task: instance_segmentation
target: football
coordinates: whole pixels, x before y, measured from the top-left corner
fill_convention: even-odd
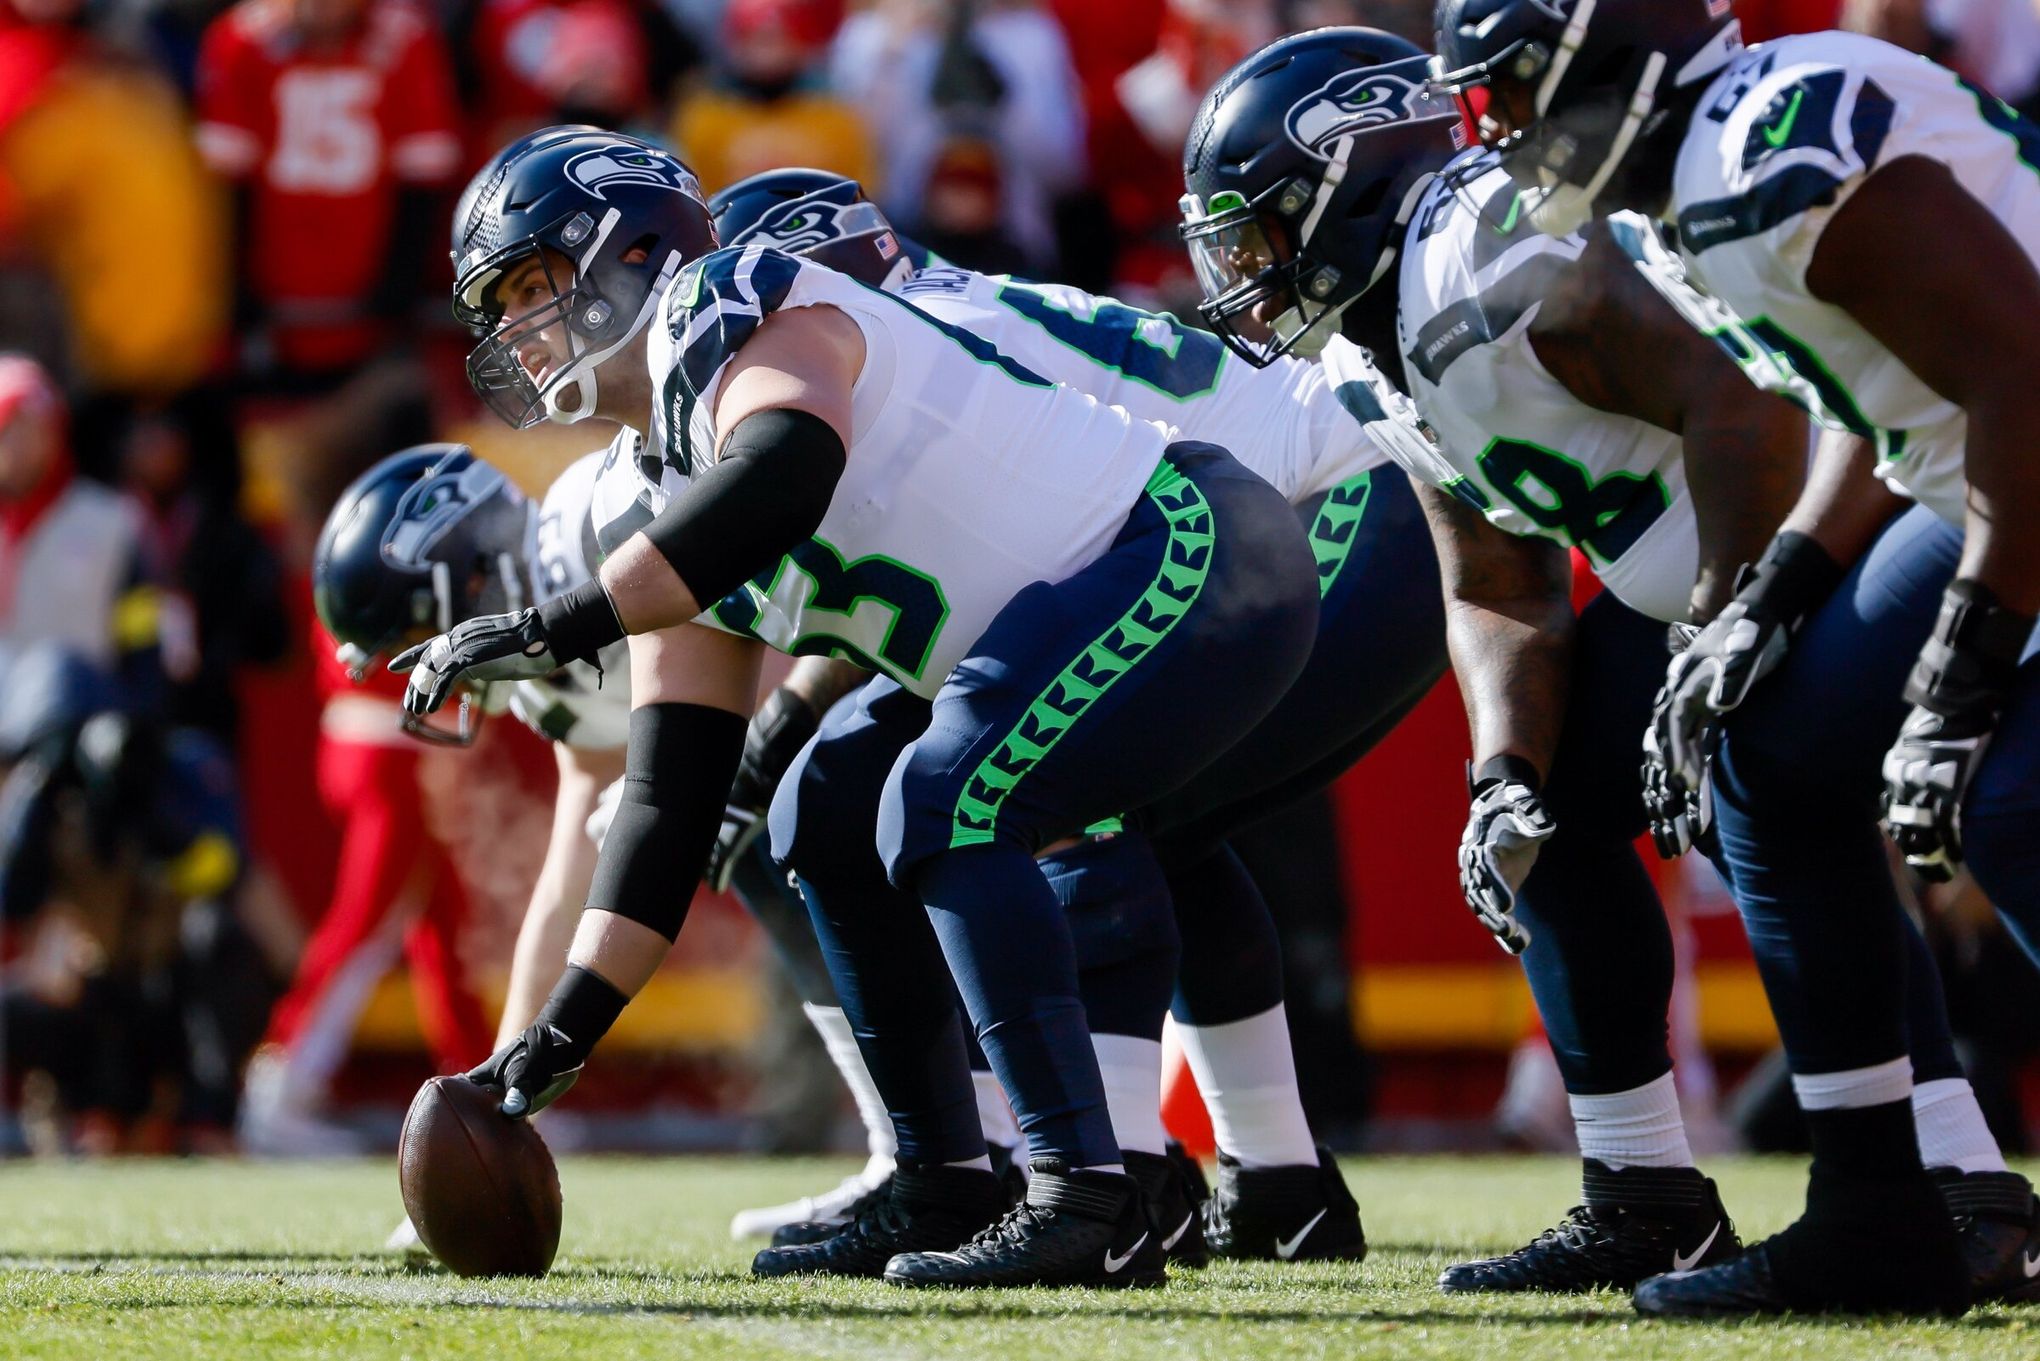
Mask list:
[[[562,1220],[562,1199],[556,1166],[542,1138],[528,1120],[507,1118],[498,1111],[499,1095],[461,1077],[440,1076],[429,1080],[413,1099],[404,1123],[399,1150],[400,1183],[404,1205],[422,1241],[442,1263],[460,1276],[510,1275],[541,1276],[548,1271],[558,1247]]]

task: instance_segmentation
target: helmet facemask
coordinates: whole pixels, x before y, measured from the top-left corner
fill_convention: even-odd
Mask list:
[[[1336,143],[1317,186],[1299,176],[1272,186],[1253,201],[1236,191],[1220,191],[1207,204],[1188,193],[1179,202],[1184,217],[1180,228],[1204,299],[1199,305],[1200,316],[1232,351],[1259,368],[1288,355],[1314,357],[1337,332],[1342,314],[1386,275],[1396,259],[1401,230],[1432,177],[1420,176],[1405,195],[1390,228],[1382,233],[1369,276],[1355,289],[1338,268],[1314,255],[1310,245],[1327,216],[1369,217],[1382,206],[1375,202],[1341,203],[1339,192],[1355,141],[1350,135]],[[1269,231],[1269,223],[1299,221],[1297,240],[1283,259]],[[1281,310],[1264,322],[1252,314],[1268,302],[1281,303]],[[1241,330],[1242,317],[1253,318],[1253,330],[1269,332],[1264,340]],[[1390,188],[1385,180],[1377,186],[1377,197]]]
[[[491,255],[459,281],[453,305],[458,318],[484,335],[469,357],[466,370],[473,389],[509,425],[524,430],[544,419],[570,425],[595,414],[598,369],[642,332],[683,263],[680,252],[669,250],[662,261],[602,269],[602,258],[622,217],[613,207],[597,222],[585,210]],[[506,308],[496,294],[502,282],[535,258],[551,300],[506,322]],[[519,355],[519,347],[541,333],[557,327],[564,334],[569,354],[540,384],[532,377]],[[600,274],[618,275],[631,296],[608,297],[595,280]],[[572,261],[571,274],[556,263],[562,254]],[[553,241],[564,250],[548,250]]]

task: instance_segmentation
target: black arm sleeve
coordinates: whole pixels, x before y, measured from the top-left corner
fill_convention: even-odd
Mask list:
[[[729,435],[720,461],[697,476],[643,531],[704,609],[724,597],[814,534],[821,522],[846,464],[844,442],[826,422],[808,412],[773,408],[747,417]]]
[[[631,714],[622,795],[594,871],[587,906],[630,918],[673,940],[682,926],[695,886],[702,877],[742,752],[747,722],[736,714],[710,706],[662,702],[637,708]]]

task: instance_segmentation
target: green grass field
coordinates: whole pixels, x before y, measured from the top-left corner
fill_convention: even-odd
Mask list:
[[[559,1263],[545,1281],[470,1281],[410,1270],[376,1250],[400,1212],[391,1163],[300,1165],[150,1162],[0,1168],[0,1356],[32,1358],[513,1358],[742,1358],[746,1361],[960,1357],[1023,1361],[1140,1361],[1144,1358],[1601,1356],[1813,1359],[1834,1356],[2004,1358],[2040,1356],[2040,1310],[1981,1309],[1958,1323],[1800,1321],[1713,1325],[1644,1323],[1623,1296],[1479,1298],[1441,1296],[1431,1284],[1441,1267],[1473,1251],[1513,1247],[1572,1203],[1577,1163],[1556,1159],[1350,1159],[1346,1163],[1374,1249],[1360,1266],[1226,1266],[1176,1274],[1165,1291],[1118,1295],[1060,1290],[913,1295],[875,1283],[755,1283],[745,1274],[750,1249],[730,1242],[724,1229],[733,1210],[812,1190],[842,1173],[841,1163],[694,1158],[666,1160],[572,1159],[561,1165],[568,1217]],[[1750,1237],[1777,1229],[1797,1211],[1801,1164],[1750,1160],[1717,1165],[1727,1202]]]

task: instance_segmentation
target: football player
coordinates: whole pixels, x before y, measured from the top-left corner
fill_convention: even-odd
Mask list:
[[[806,894],[839,996],[895,1124],[900,1158],[889,1198],[824,1243],[762,1252],[753,1270],[881,1275],[902,1285],[1159,1284],[1163,1260],[1137,1184],[1124,1173],[1076,988],[1069,932],[1034,850],[1175,789],[1264,718],[1304,666],[1316,628],[1313,557],[1286,501],[1220,448],[1187,442],[1040,377],[973,335],[820,266],[760,247],[721,251],[691,175],[663,151],[610,133],[548,129],[507,148],[479,172],[455,213],[456,304],[488,333],[468,364],[476,390],[514,424],[598,416],[643,430],[641,526],[608,555],[597,580],[533,609],[472,620],[398,657],[413,712],[435,711],[456,683],[541,675],[630,634],[633,700],[623,792],[564,973],[534,1024],[473,1074],[505,1091],[504,1112],[522,1116],[555,1099],[664,954],[686,912],[669,887],[701,874],[737,767],[762,647],[845,654],[883,676],[860,691],[855,722],[812,746],[774,804],[774,852],[804,879],[844,890]],[[949,976],[1028,1137],[1034,1170],[1025,1203],[1009,1212],[984,1150]],[[787,794],[811,779],[832,782],[857,819],[808,820]]]
[[[1520,1251],[1446,1271],[1446,1290],[1594,1289],[1732,1255],[1737,1240],[1711,1184],[1694,1169],[1672,1082],[1666,1023],[1672,980],[1672,945],[1651,882],[1629,846],[1645,824],[1629,733],[1644,720],[1664,666],[1663,625],[1707,618],[1729,598],[1736,564],[1760,549],[1798,491],[1808,429],[1801,413],[1759,393],[1637,273],[1619,242],[1647,225],[1627,217],[1594,239],[1545,237],[1527,223],[1513,185],[1489,155],[1453,156],[1453,116],[1426,96],[1423,54],[1336,29],[1280,41],[1235,69],[1208,98],[1186,153],[1188,235],[1206,283],[1205,316],[1245,354],[1322,350],[1324,365],[1360,399],[1377,366],[1407,388],[1429,424],[1418,426],[1395,391],[1376,392],[1382,443],[1421,482],[1445,569],[1450,641],[1480,761],[1460,861],[1468,902],[1523,961],[1570,1095],[1584,1166],[1582,1206]],[[1923,979],[1916,1025],[1969,1105],[1924,947],[1916,942]],[[1582,549],[1608,589],[1575,619],[1570,602],[1569,547]],[[1396,204],[1385,230],[1350,211],[1353,202]],[[1438,175],[1399,179],[1398,155]],[[1966,1131],[1997,1156],[1978,1115]]]
[[[506,604],[548,599],[586,584],[600,560],[590,510],[603,450],[577,459],[552,483],[541,505],[530,502],[500,471],[459,445],[437,444],[391,454],[348,488],[330,512],[314,558],[314,600],[322,623],[353,670],[371,665],[444,623],[447,627]],[[507,708],[554,747],[559,781],[548,850],[518,935],[496,1044],[508,1044],[530,1024],[565,958],[623,770],[630,704],[627,648],[618,643],[595,665],[583,662],[507,687]],[[879,1186],[892,1172],[893,1132],[827,978],[805,909],[758,849],[716,869],[719,888],[733,888],[778,948],[806,1013],[852,1094],[867,1133],[868,1164],[831,1191],[783,1205],[739,1212],[732,1235],[771,1234],[793,1223],[846,1220],[850,1205]],[[796,673],[762,703],[732,798],[741,802],[746,783],[770,788],[826,708],[825,677]],[[980,1100],[988,1146],[1009,1156],[1018,1134],[989,1073]],[[407,1224],[392,1238],[391,1247],[413,1246]]]
[[[1639,209],[1671,224],[1686,274],[1733,315],[1714,329],[1760,382],[1795,396],[1832,430],[1803,496],[1733,602],[1671,666],[1648,746],[1655,817],[1667,822],[1694,800],[1714,737],[1713,798],[1723,856],[1777,1015],[1815,1148],[1805,1216],[1731,1264],[1645,1283],[1637,1307],[1667,1314],[1829,1309],[1958,1312],[1971,1300],[1980,1232],[2003,1244],[2013,1292],[2030,1298],[2039,1251],[2030,1186],[2002,1172],[1961,1178],[1948,1200],[1979,1232],[1951,1234],[1928,1170],[1944,1140],[1926,1101],[1918,1034],[1907,1035],[1905,925],[1873,825],[1880,795],[1892,836],[1916,869],[1945,876],[1962,859],[2028,946],[2040,935],[2040,839],[2034,826],[2040,671],[2025,660],[2040,599],[2040,545],[2025,527],[2040,508],[2029,385],[2040,351],[2030,320],[2040,306],[2040,185],[2031,156],[2040,134],[1944,69],[1867,37],[1817,33],[1743,50],[1729,6],[1717,0],[1442,0],[1443,86],[1461,93],[1522,192],[1527,217],[1560,233],[1615,209]],[[1870,465],[1891,491],[1921,504],[1878,536],[1892,504],[1863,474]]]
[[[1173,991],[1178,1032],[1211,1111],[1220,1155],[1219,1195],[1205,1203],[1204,1236],[1218,1255],[1292,1260],[1364,1254],[1359,1214],[1328,1152],[1314,1146],[1295,1083],[1273,919],[1225,837],[1336,776],[1393,726],[1444,670],[1443,623],[1429,533],[1405,478],[1376,475],[1386,457],[1344,407],[1322,368],[1297,358],[1263,369],[1239,362],[1211,335],[1069,286],[1036,284],[934,264],[900,236],[854,181],[821,171],[780,170],[751,177],[710,199],[722,241],[776,246],[896,293],[933,315],[984,337],[1036,373],[1229,450],[1295,504],[1320,562],[1319,635],[1306,671],[1265,723],[1181,790],[1125,819],[1126,826],[1044,854],[1042,863],[1071,911],[1086,1006],[1118,1136],[1133,1168],[1148,1172],[1151,1196],[1169,1194],[1159,1112],[1162,1016]],[[1153,846],[1170,896],[1181,919],[1179,965],[1175,932],[1142,941],[1125,926],[1151,920],[1124,902],[1153,872],[1133,863]],[[1178,1215],[1162,1214],[1166,1232],[1197,1240]]]

